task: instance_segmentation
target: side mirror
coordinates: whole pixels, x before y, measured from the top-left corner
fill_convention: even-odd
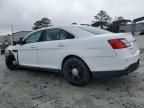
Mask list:
[[[22,36],[18,42],[18,44],[23,45],[24,43]]]
[[[14,47],[17,43],[16,41],[13,41],[13,42]]]

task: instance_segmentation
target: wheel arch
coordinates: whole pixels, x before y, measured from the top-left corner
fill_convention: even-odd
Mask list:
[[[16,51],[14,54],[14,52],[10,50],[6,50],[8,51],[7,54],[5,54],[6,59],[7,57],[14,58],[14,61],[15,59],[18,63],[18,56]]]
[[[91,75],[91,71],[87,63],[83,58],[76,55],[71,54],[73,55],[68,55],[65,57],[64,58],[62,61],[61,66],[61,71],[63,68],[63,66],[66,60],[67,60],[74,57],[82,61],[88,68],[90,72]]]
[[[11,52],[7,57],[12,58],[15,60],[16,60],[16,59],[15,55]]]

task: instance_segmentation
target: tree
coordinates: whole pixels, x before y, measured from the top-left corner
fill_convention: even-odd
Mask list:
[[[96,19],[95,24],[93,22],[92,26],[97,25],[95,26],[100,26],[102,30],[104,27],[104,26],[108,26],[109,22],[110,24],[111,18],[105,11],[101,10],[96,16],[93,17]]]
[[[35,22],[33,28],[32,26],[32,30],[34,30],[45,27],[51,26],[51,20],[47,18],[43,17],[45,18],[42,18],[42,19]]]

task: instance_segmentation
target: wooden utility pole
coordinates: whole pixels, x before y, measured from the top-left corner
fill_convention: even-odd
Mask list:
[[[12,38],[11,37],[12,41],[11,39],[12,43],[13,45],[14,38],[13,29],[13,25],[11,25],[12,36],[11,34]]]

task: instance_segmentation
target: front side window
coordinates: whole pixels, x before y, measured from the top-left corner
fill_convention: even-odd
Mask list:
[[[49,29],[45,31],[45,35],[44,36],[43,41],[50,41],[59,40],[59,38],[60,30],[58,29]]]
[[[24,40],[25,44],[38,42],[41,35],[41,31],[39,31],[31,34]]]
[[[75,37],[69,33],[65,31],[61,30],[60,36],[60,40],[70,39],[74,39]]]

